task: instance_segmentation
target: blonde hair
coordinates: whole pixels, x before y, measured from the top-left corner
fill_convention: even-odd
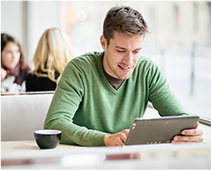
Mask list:
[[[51,80],[57,83],[59,83],[58,82],[63,71],[67,63],[74,57],[75,57],[75,53],[73,49],[72,45],[68,36],[66,33],[58,28],[50,28],[45,31],[42,35],[38,43],[33,59],[34,64],[35,68],[33,72],[36,76],[41,77],[47,77]],[[55,72],[58,72],[60,75],[56,80],[55,78]],[[47,74],[38,72],[40,71],[48,73]]]

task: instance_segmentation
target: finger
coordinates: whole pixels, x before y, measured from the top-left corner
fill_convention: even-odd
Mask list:
[[[119,136],[123,143],[124,143],[127,137],[128,136],[124,133],[120,133],[120,136]]]
[[[123,146],[124,144],[124,143],[121,138],[122,137],[117,137],[116,140],[116,146]]]
[[[129,129],[125,129],[126,136],[127,134],[128,136],[128,134],[130,130]]]
[[[172,141],[171,143],[175,144],[179,144],[190,143],[202,143],[199,141],[190,141],[192,142],[188,141]]]
[[[195,127],[196,130],[199,126],[199,123],[198,121]]]
[[[186,141],[181,142],[183,141],[178,141],[172,140],[171,143],[175,144],[180,143],[178,144],[189,143],[187,141],[185,142]]]
[[[126,129],[122,131],[126,136],[128,135],[129,131],[129,129]]]
[[[176,141],[174,143],[189,142],[202,142],[203,140],[202,136],[175,136],[173,139],[173,141]]]
[[[185,130],[184,130],[180,133],[183,135],[196,136],[198,136],[203,135],[203,131],[200,129],[187,129]]]

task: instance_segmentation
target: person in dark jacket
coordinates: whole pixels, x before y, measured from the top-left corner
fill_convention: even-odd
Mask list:
[[[66,65],[75,55],[71,42],[67,34],[63,31],[58,28],[50,28],[45,31],[42,35],[38,43],[33,59],[33,61],[35,68],[26,78],[26,92],[39,91],[54,91],[56,88],[57,84],[64,69]]]

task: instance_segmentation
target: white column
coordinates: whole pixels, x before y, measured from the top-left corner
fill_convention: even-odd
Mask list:
[[[27,1],[27,32],[28,52],[28,62],[32,70],[34,69],[34,66],[32,62],[33,56],[35,52],[38,42],[41,36],[45,30],[52,27],[56,27],[61,28],[61,2],[59,1]]]

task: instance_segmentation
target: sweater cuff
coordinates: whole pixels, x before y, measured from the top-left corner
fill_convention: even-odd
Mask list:
[[[95,136],[92,140],[91,142],[90,140],[90,146],[105,146],[104,139],[107,134],[108,133],[103,133],[102,131],[102,133],[95,135]]]

